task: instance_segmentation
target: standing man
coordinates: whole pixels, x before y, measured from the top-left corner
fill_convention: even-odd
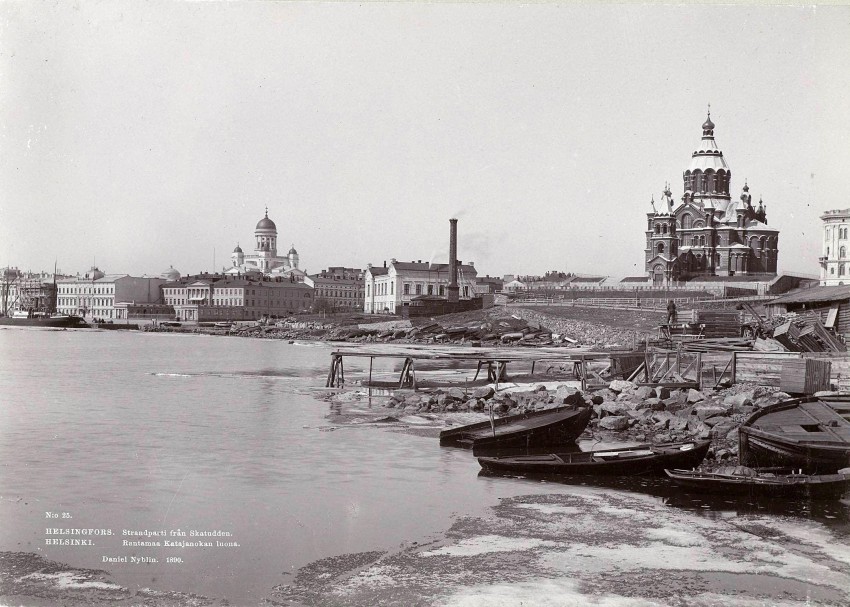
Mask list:
[[[667,324],[672,325],[676,323],[677,313],[677,309],[675,304],[672,299],[668,300],[667,309]]]

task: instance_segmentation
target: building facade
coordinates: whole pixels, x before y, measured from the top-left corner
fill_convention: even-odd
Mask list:
[[[126,274],[117,274],[107,275],[94,266],[84,276],[57,279],[57,312],[107,320],[121,318],[117,312],[116,303],[140,304],[157,304],[162,302],[160,286],[167,281],[161,278],[141,277],[133,277]]]
[[[268,217],[268,209],[266,208],[265,216],[256,225],[254,233],[254,249],[252,254],[245,254],[238,243],[231,256],[231,266],[225,270],[228,275],[244,275],[253,272],[260,273],[265,275],[280,274],[289,270],[298,269],[299,265],[299,256],[293,245],[286,255],[278,255],[277,241],[278,234],[275,222]]]
[[[330,267],[317,274],[309,275],[304,278],[304,283],[314,289],[314,300],[317,305],[329,311],[338,311],[342,312],[362,309],[365,295],[365,281],[363,269],[339,267]]]
[[[822,252],[819,258],[820,268],[820,284],[826,286],[833,286],[850,284],[850,240],[848,236],[848,228],[850,228],[850,209],[828,210],[820,217],[823,222],[823,239]]]
[[[313,289],[305,284],[276,277],[272,278],[266,277],[259,280],[227,277],[220,274],[196,277],[188,277],[176,282],[165,283],[162,288],[164,303],[173,306],[176,318],[182,321],[195,322],[226,320],[258,320],[264,318],[281,317],[311,311],[313,304]]]
[[[684,193],[678,205],[674,201],[669,186],[665,186],[659,206],[652,200],[652,212],[647,214],[645,270],[654,285],[664,285],[698,276],[722,276],[748,275],[770,277],[776,275],[777,268],[779,231],[767,225],[766,205],[760,199],[756,208],[753,204],[748,184],[744,185],[740,196],[735,201],[730,193],[731,173],[722,151],[717,146],[714,135],[715,126],[709,115],[702,127],[702,139],[683,175]]]
[[[401,313],[401,308],[409,306],[416,296],[428,296],[445,297],[450,281],[450,264],[434,264],[420,261],[408,262],[400,262],[392,258],[388,266],[385,262],[384,267],[374,267],[368,264],[365,276],[365,299],[363,310],[367,313]],[[470,299],[476,296],[475,288],[477,275],[473,262],[465,263],[458,261],[458,283],[460,299]]]

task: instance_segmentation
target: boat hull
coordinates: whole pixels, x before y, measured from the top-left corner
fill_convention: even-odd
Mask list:
[[[66,328],[86,328],[90,326],[81,318],[76,316],[62,316],[64,317],[24,318],[0,317],[0,326],[25,327]]]
[[[625,449],[575,453],[551,454],[535,456],[495,457],[482,457],[477,459],[483,469],[489,472],[530,475],[595,475],[628,476],[654,474],[663,475],[666,468],[692,468],[698,466],[706,456],[710,445],[710,440],[684,443],[669,443],[657,445],[646,445]]]
[[[850,423],[825,402],[813,397],[788,401],[767,407],[753,414],[739,427],[739,449],[741,464],[753,468],[782,467],[799,469],[810,474],[830,474],[850,465]]]
[[[850,488],[850,474],[804,475],[796,474],[769,476],[760,475],[753,477],[694,472],[683,470],[665,470],[666,474],[678,485],[693,492],[704,493],[787,499],[840,499]]]
[[[440,433],[440,445],[480,449],[499,449],[532,448],[570,444],[583,432],[590,420],[593,410],[588,407],[560,407],[552,409],[495,419],[493,423],[487,421],[444,431]]]

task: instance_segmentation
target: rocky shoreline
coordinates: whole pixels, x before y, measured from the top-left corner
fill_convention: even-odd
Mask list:
[[[446,428],[488,419],[490,410],[499,417],[563,406],[593,407],[592,419],[582,438],[592,437],[614,443],[658,443],[699,439],[712,439],[712,444],[703,467],[709,469],[719,465],[738,465],[738,427],[755,410],[791,398],[788,394],[771,387],[743,383],[719,390],[687,390],[640,386],[628,381],[614,379],[606,388],[584,393],[574,387],[556,382],[534,383],[495,390],[493,384],[466,390],[458,387],[433,389],[428,391],[396,390],[383,399],[380,410],[372,409],[372,415],[382,419],[398,419],[402,416],[423,415]],[[325,395],[326,400],[340,406],[360,399],[361,388]]]

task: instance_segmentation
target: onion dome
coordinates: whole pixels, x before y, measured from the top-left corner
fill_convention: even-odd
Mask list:
[[[266,208],[265,214],[264,218],[260,220],[256,226],[256,230],[276,230],[276,225],[268,216],[268,209]]]
[[[714,138],[714,132],[715,124],[710,120],[710,111],[706,120],[701,127],[703,131],[701,141],[698,149],[693,152],[691,162],[687,169],[691,174],[698,170],[704,173],[709,170],[716,173],[721,170],[729,172],[729,168],[725,161],[722,151],[718,147]]]

